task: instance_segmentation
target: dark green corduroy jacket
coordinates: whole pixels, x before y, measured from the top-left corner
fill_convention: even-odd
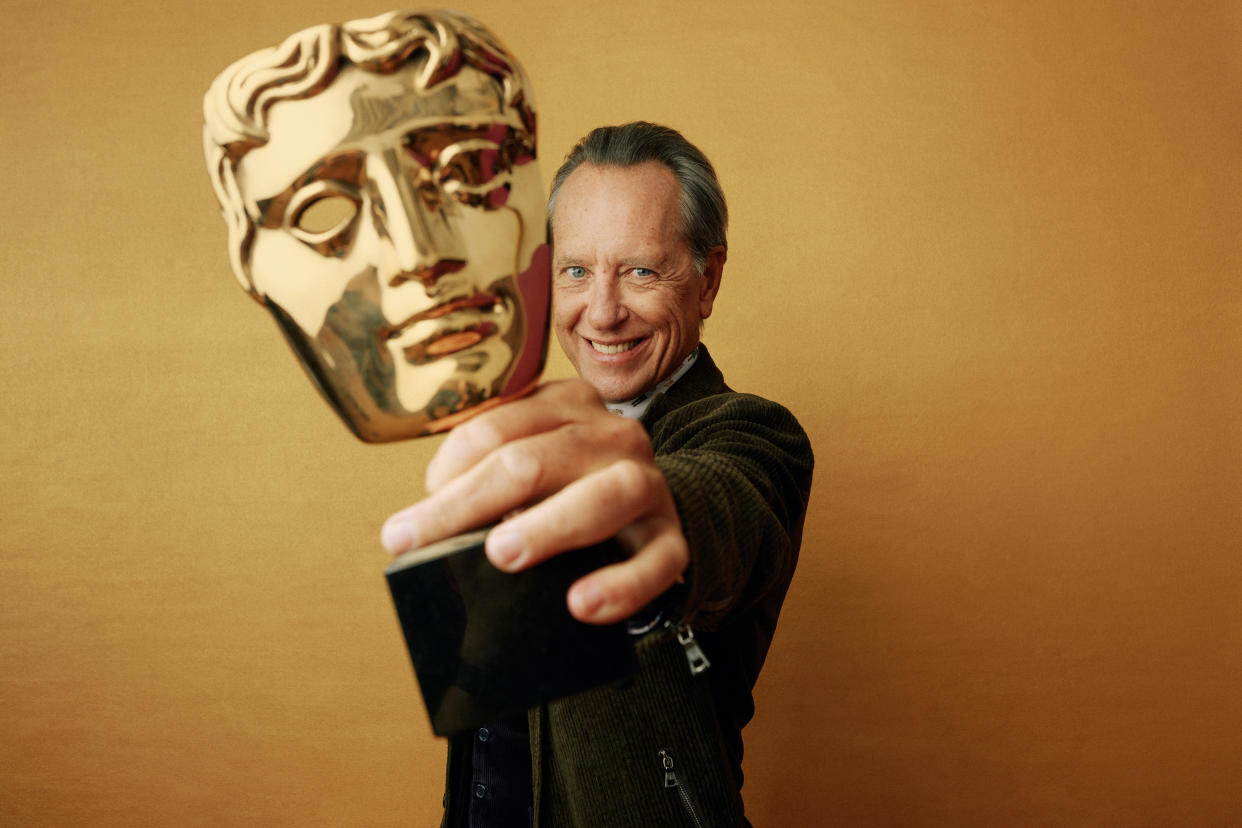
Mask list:
[[[683,585],[667,597],[664,622],[636,641],[640,673],[624,686],[605,686],[529,710],[535,825],[541,828],[633,828],[746,825],[741,800],[742,728],[753,715],[752,689],[762,666],[797,559],[814,462],[808,438],[791,413],[773,401],[731,391],[703,346],[695,365],[642,417],[661,469],[675,498],[692,557]],[[694,676],[676,627],[687,623],[712,665]]]

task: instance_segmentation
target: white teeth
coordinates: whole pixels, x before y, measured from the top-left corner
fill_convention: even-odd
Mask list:
[[[603,354],[616,354],[627,350],[633,347],[636,341],[632,340],[626,342],[610,345],[599,343],[594,341],[590,341],[592,348],[596,351]]]

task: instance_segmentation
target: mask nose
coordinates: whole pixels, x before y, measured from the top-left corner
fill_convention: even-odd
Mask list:
[[[386,280],[389,287],[399,287],[411,279],[420,282],[429,291],[433,289],[441,277],[462,270],[466,264],[465,260],[457,259],[438,259],[427,266],[407,269],[397,272]]]
[[[442,192],[436,189],[418,187],[415,182],[420,170],[413,160],[404,158],[401,150],[389,150],[368,157],[368,175],[373,185],[373,207],[376,229],[387,244],[391,257],[390,274],[382,279],[388,287],[398,287],[411,280],[419,281],[430,294],[441,278],[464,268],[467,260],[464,242],[441,209]]]

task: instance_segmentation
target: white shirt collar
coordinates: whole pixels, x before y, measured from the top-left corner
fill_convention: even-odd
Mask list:
[[[656,385],[653,389],[646,391],[627,401],[617,402],[606,402],[605,406],[612,413],[632,419],[639,419],[653,402],[689,371],[696,361],[699,349],[696,347],[691,353],[670,376]]]

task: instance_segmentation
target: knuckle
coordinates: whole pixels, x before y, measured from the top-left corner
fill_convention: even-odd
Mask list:
[[[597,391],[587,382],[581,379],[575,379],[568,382],[566,390],[573,401],[586,405],[590,405],[594,406],[601,404],[601,399]]]
[[[609,491],[605,494],[625,503],[644,506],[651,502],[654,488],[652,477],[644,465],[631,459],[624,459],[614,463],[607,478]]]
[[[681,532],[678,532],[670,546],[668,581],[670,582],[681,576],[689,564],[689,551],[688,544]]]
[[[573,378],[553,381],[546,383],[539,388],[536,394],[558,405],[583,406],[601,406],[601,399],[596,391],[586,382],[579,378]]]
[[[543,468],[537,457],[523,447],[515,444],[506,444],[495,452],[496,459],[507,482],[518,489],[523,495],[530,496],[537,491],[543,477]]]
[[[635,457],[646,459],[653,457],[650,440],[644,428],[637,421],[609,414],[603,432],[608,444],[624,456]]]
[[[425,478],[429,490],[438,489],[454,477],[462,473],[477,461],[485,456],[503,441],[503,433],[488,419],[481,417],[456,426],[448,435],[427,466]]]
[[[449,439],[457,438],[460,442],[463,448],[478,455],[483,455],[501,445],[504,441],[504,437],[494,419],[482,415],[459,425],[450,432]]]
[[[627,606],[642,602],[642,597],[645,593],[643,577],[631,567],[621,567],[614,571],[604,586],[606,600],[609,604]]]
[[[627,440],[627,449],[635,456],[641,457],[645,460],[650,461],[654,460],[654,454],[648,434],[638,424],[634,424],[624,433]]]

